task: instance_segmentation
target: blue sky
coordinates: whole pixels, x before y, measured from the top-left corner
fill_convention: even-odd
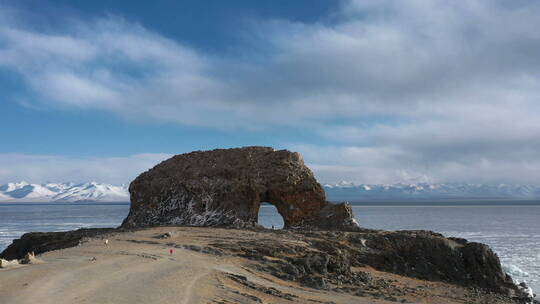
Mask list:
[[[158,121],[140,122],[136,119],[129,121],[103,111],[68,109],[49,109],[37,104],[35,108],[22,106],[18,99],[22,98],[34,103],[41,97],[28,94],[24,80],[10,69],[3,69],[0,75],[0,90],[7,93],[3,98],[0,127],[5,130],[15,130],[5,133],[7,145],[1,145],[2,153],[57,154],[75,156],[118,156],[141,153],[175,153],[193,150],[248,145],[267,145],[283,147],[284,143],[310,140],[311,136],[300,130],[292,134],[283,130],[267,129],[256,132],[247,132],[240,130],[188,126],[177,123],[165,123]],[[315,21],[326,17],[330,9],[338,4],[330,1],[272,1],[257,3],[250,1],[232,1],[226,4],[222,1],[156,1],[150,6],[143,2],[101,1],[30,1],[14,2],[7,1],[2,4],[25,18],[24,27],[35,28],[48,27],[53,33],[74,19],[91,21],[102,18],[120,19],[137,24],[175,41],[185,44],[205,54],[217,54],[231,51],[231,43],[241,43],[243,32],[237,29],[249,25],[258,18],[279,18],[294,21]]]
[[[127,183],[141,171],[174,154],[223,147],[262,145],[299,151],[322,182],[352,181],[357,183],[438,182],[513,183],[538,184],[540,164],[537,154],[540,143],[540,85],[538,72],[540,67],[540,5],[535,1],[482,1],[451,3],[441,0],[385,1],[298,1],[133,1],[0,1],[0,183],[24,179],[31,182],[95,180],[112,183]]]

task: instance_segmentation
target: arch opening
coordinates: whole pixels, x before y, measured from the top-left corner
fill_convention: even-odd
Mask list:
[[[276,207],[272,204],[267,202],[261,202],[259,206],[258,216],[257,219],[257,223],[261,225],[266,228],[272,229],[272,227],[275,229],[283,229],[284,225],[284,220],[282,216],[278,211]]]

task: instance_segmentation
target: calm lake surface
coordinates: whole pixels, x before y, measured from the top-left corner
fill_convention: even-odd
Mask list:
[[[495,205],[484,202],[480,205],[447,202],[435,204],[423,203],[415,204],[408,201],[407,206],[387,203],[383,205],[354,205],[353,209],[359,223],[363,226],[369,228],[391,230],[410,230],[423,229],[436,231],[448,236],[462,237],[472,241],[489,244],[499,256],[505,268],[516,280],[527,282],[536,292],[540,292],[540,204],[531,203],[516,206],[514,202],[503,203],[499,202]],[[130,204],[124,203],[109,204],[99,203],[81,203],[77,204],[41,203],[37,204],[23,203],[5,204],[0,204],[0,251],[9,245],[14,238],[20,237],[23,233],[33,231],[57,231],[70,230],[85,227],[114,227],[119,225],[128,212]],[[262,205],[259,216],[259,222],[266,227],[282,227],[283,223],[281,217],[272,205]]]

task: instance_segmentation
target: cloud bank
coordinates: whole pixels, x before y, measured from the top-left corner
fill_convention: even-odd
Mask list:
[[[167,154],[140,154],[123,157],[74,157],[43,155],[9,154],[0,154],[0,185],[10,182],[23,181],[34,183],[59,182],[72,182],[79,183],[92,181],[108,183],[119,185],[128,183],[141,173],[147,170],[171,156]]]
[[[23,77],[32,105],[57,109],[96,109],[115,113],[127,119],[173,122],[186,125],[254,130],[286,125],[292,130],[308,128],[319,145],[297,143],[287,145],[303,153],[323,180],[346,179],[367,183],[378,182],[387,183],[421,179],[443,181],[539,183],[540,165],[537,154],[540,147],[540,39],[540,3],[535,1],[479,1],[453,2],[438,0],[414,0],[405,2],[383,1],[347,1],[329,20],[316,23],[301,23],[282,20],[260,20],[253,23],[244,44],[236,47],[247,51],[224,55],[208,54],[163,36],[141,25],[115,16],[72,24],[67,28],[42,31],[26,27],[10,18],[0,20],[0,65]]]

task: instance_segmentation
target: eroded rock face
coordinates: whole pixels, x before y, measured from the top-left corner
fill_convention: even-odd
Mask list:
[[[259,207],[262,202],[268,202],[274,205],[282,216],[286,228],[302,227],[317,228],[329,230],[357,230],[358,226],[353,217],[351,208],[346,204],[335,205],[326,201],[324,191],[298,153],[282,150],[277,151],[268,147],[247,147],[231,149],[220,149],[209,151],[200,151],[177,155],[161,163],[138,177],[130,184],[131,204],[130,213],[121,226],[126,228],[168,225],[220,226],[246,227],[257,223]]]

